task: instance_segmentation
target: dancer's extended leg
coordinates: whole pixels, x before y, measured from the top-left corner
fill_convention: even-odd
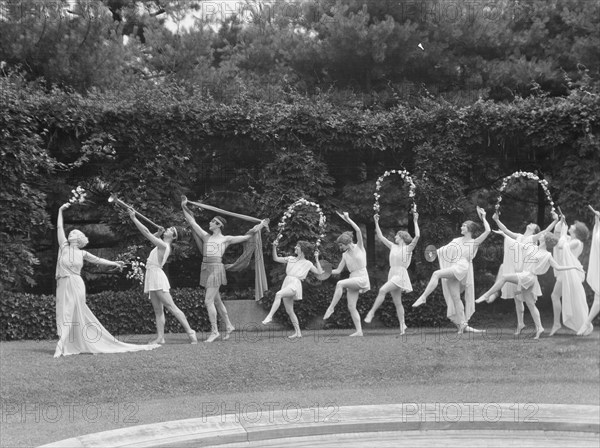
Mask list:
[[[393,302],[396,308],[398,320],[399,322],[400,334],[404,336],[405,330],[406,332],[407,327],[405,323],[404,312],[404,308],[402,302],[402,291],[398,288],[391,292],[392,298],[393,298]]]
[[[476,303],[480,303],[485,301],[489,303],[489,298],[494,294],[500,292],[505,283],[509,282],[511,283],[518,284],[518,278],[516,274],[505,274],[500,275],[492,287],[474,302]]]
[[[428,297],[436,288],[438,284],[440,279],[455,279],[454,270],[453,268],[447,268],[434,271],[428,284],[426,288],[419,298],[413,303],[412,307],[417,307],[425,303]]]
[[[557,278],[554,288],[551,294],[551,297],[553,309],[553,318],[554,316],[553,325],[548,336],[553,336],[561,327],[561,316],[562,308],[561,304],[562,290],[562,280]]]
[[[359,280],[349,278],[347,279],[338,281],[336,287],[333,298],[323,318],[325,320],[329,318],[333,313],[335,311],[335,307],[341,298],[343,293],[343,289],[359,289]]]
[[[530,291],[523,291],[524,300],[527,305],[530,312],[533,320],[536,327],[536,334],[534,339],[539,339],[540,335],[544,332],[544,328],[542,326],[540,314],[536,306],[535,302],[535,298]]]
[[[183,327],[186,333],[190,339],[191,344],[197,344],[197,339],[195,331],[191,328],[184,313],[176,306],[169,292],[161,291],[153,291],[150,293],[155,293],[158,298],[163,306],[167,308],[175,317],[180,323]],[[164,334],[164,311],[162,314],[162,324],[163,336]],[[158,323],[157,326],[158,329]]]
[[[364,320],[366,323],[370,323],[374,317],[374,315],[377,310],[382,304],[385,299],[386,295],[399,288],[396,285],[390,281],[388,281],[380,288],[377,296],[372,307],[368,313]]]
[[[155,314],[155,318],[157,333],[157,335],[155,339],[149,342],[151,344],[165,344],[164,335],[165,320],[164,308],[163,304],[159,297],[156,293],[156,291],[150,291],[150,297],[151,301]]]
[[[266,317],[262,322],[263,326],[271,322],[275,313],[279,308],[281,304],[282,298],[287,297],[295,298],[295,292],[290,288],[286,288],[281,290],[276,293],[275,298],[269,313]]]
[[[298,319],[294,311],[294,298],[293,300],[294,295],[290,296],[288,295],[283,297],[284,306],[289,316],[295,331],[295,333],[287,337],[291,339],[301,338],[302,336],[299,325]]]

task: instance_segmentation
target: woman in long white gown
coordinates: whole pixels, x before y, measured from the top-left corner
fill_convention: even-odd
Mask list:
[[[592,238],[587,275],[587,282],[594,292],[594,300],[587,318],[577,334],[579,336],[591,334],[593,330],[592,321],[597,316],[600,311],[600,211],[597,211],[590,207],[595,215],[595,224],[593,229]]]
[[[96,264],[116,267],[120,269],[124,266],[124,262],[115,262],[97,257],[86,251],[81,250],[88,242],[87,237],[78,230],[71,231],[67,239],[64,231],[63,220],[63,211],[71,205],[67,203],[59,208],[57,223],[57,232],[59,248],[56,272],[57,287],[56,296],[56,320],[59,339],[55,352],[54,357],[64,356],[83,353],[118,353],[152,349],[157,348],[158,344],[142,345],[130,344],[121,342],[111,335],[102,325],[87,306],[85,285],[80,274],[84,261]]]

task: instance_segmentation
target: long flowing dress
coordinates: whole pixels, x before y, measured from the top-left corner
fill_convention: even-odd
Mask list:
[[[440,267],[441,269],[452,268],[454,276],[460,282],[460,293],[464,292],[465,304],[465,318],[467,322],[475,311],[475,299],[474,278],[472,261],[478,252],[473,241],[465,243],[463,243],[463,238],[459,237],[451,241],[448,245],[444,246],[437,250]],[[441,279],[442,285],[443,295],[447,305],[447,316],[455,325],[460,325],[464,322],[459,322],[459,318],[447,283],[448,279]]]
[[[408,252],[408,246],[406,245],[401,246],[397,244],[392,244],[389,256],[390,269],[388,275],[388,281],[390,281],[404,292],[409,292],[413,291],[412,285],[407,271],[412,259],[412,250]]]
[[[596,295],[600,295],[600,217],[596,216],[595,219],[595,225],[592,234],[592,238],[587,275],[587,282]]]
[[[589,309],[583,284],[586,275],[583,272],[575,270],[568,270],[566,271],[555,272],[558,282],[559,278],[562,283],[561,296],[562,294],[562,319],[565,326],[577,332],[585,322],[588,316]],[[578,258],[583,250],[583,245],[580,241],[573,253],[570,247],[570,236],[562,235],[558,244],[554,249],[554,258],[559,265],[568,266],[582,266]]]
[[[281,289],[289,288],[293,290],[295,294],[294,300],[302,300],[303,295],[302,294],[303,290],[301,281],[305,279],[313,266],[313,263],[306,259],[300,260],[295,257],[287,257],[286,276],[283,282]]]
[[[64,356],[83,353],[117,353],[144,350],[151,350],[160,346],[159,344],[141,345],[123,343],[111,335],[102,325],[87,306],[85,285],[80,274],[84,260],[97,264],[106,264],[103,260],[87,252],[71,246],[66,242],[60,246],[56,271],[57,286],[56,297],[56,320],[59,339],[54,357]]]
[[[342,257],[348,270],[350,273],[349,277],[356,279],[359,289],[359,293],[363,293],[370,290],[370,282],[366,266],[367,266],[366,251],[357,245],[355,245],[353,249],[350,249],[343,253]]]

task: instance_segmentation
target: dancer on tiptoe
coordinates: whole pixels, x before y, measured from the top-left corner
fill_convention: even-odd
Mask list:
[[[353,243],[352,232],[345,232],[337,238],[337,242],[339,249],[343,252],[342,259],[338,267],[332,271],[332,275],[340,275],[345,266],[350,272],[350,278],[338,281],[336,287],[332,301],[325,314],[323,319],[327,319],[333,314],[335,307],[339,301],[345,288],[347,296],[348,309],[351,315],[356,331],[350,335],[352,337],[363,336],[360,316],[356,308],[359,294],[370,290],[370,283],[368,273],[366,268],[367,262],[361,229],[351,219],[346,211],[342,214],[338,213],[341,218],[353,227],[357,236],[357,244]]]
[[[457,238],[437,251],[441,269],[434,272],[425,290],[412,306],[417,307],[425,303],[427,298],[435,289],[440,279],[442,279],[443,294],[448,307],[447,316],[458,328],[459,334],[465,331],[478,332],[482,330],[476,330],[468,325],[468,320],[474,312],[474,281],[472,261],[476,254],[480,244],[487,238],[491,229],[485,217],[486,213],[484,209],[477,207],[477,212],[484,225],[484,232],[475,239],[473,235],[478,229],[477,224],[472,221],[465,221],[461,227],[462,237]],[[466,311],[460,296],[464,289]]]
[[[378,216],[374,217],[377,238],[390,250],[389,260],[390,268],[388,275],[388,281],[381,287],[374,303],[364,320],[366,323],[370,323],[374,317],[376,311],[380,307],[388,293],[391,294],[397,313],[400,329],[400,334],[404,334],[406,329],[404,318],[404,309],[402,303],[402,292],[412,292],[412,286],[407,269],[411,262],[413,251],[420,237],[420,230],[418,224],[418,213],[414,211],[413,218],[415,233],[414,239],[407,231],[398,231],[395,236],[395,242],[393,243],[383,236],[379,224],[379,220]]]
[[[313,251],[313,246],[307,241],[299,240],[295,248],[296,257],[280,257],[277,253],[277,242],[273,242],[273,260],[277,262],[286,264],[286,276],[280,290],[276,293],[275,298],[270,311],[266,317],[262,322],[263,325],[270,323],[275,313],[280,306],[282,300],[295,330],[294,334],[287,336],[291,339],[302,337],[298,319],[294,311],[294,301],[298,300],[302,300],[302,285],[301,281],[305,279],[309,272],[311,272],[317,275],[324,274],[320,264],[318,252],[314,252],[316,266],[305,257]]]
[[[582,271],[555,272],[556,282],[551,295],[554,315],[553,325],[549,335],[553,336],[561,327],[561,315],[565,326],[576,332],[580,330],[582,325],[586,322],[589,310],[583,285],[586,274]],[[554,234],[558,234],[566,243],[555,246],[553,255],[559,265],[582,265],[578,259],[583,251],[584,243],[589,235],[589,230],[584,223],[577,221],[569,227],[563,214]]]
[[[497,292],[508,282],[517,285],[515,300],[527,303],[536,327],[536,334],[534,339],[538,339],[545,329],[542,326],[539,312],[536,306],[537,297],[541,296],[541,290],[538,281],[537,276],[546,273],[549,268],[553,267],[555,271],[577,270],[582,271],[581,265],[561,266],[556,262],[549,251],[553,249],[560,241],[556,236],[546,232],[540,240],[540,245],[528,244],[523,244],[508,236],[499,231],[494,231],[502,235],[511,240],[511,244],[517,244],[524,255],[522,271],[517,273],[507,274],[503,274],[489,290],[481,296],[478,302],[486,300],[488,297]]]
[[[164,308],[166,307],[176,318],[180,323],[188,335],[191,344],[197,344],[196,332],[190,326],[184,313],[176,306],[170,293],[170,284],[166,275],[162,269],[170,255],[172,242],[177,239],[177,232],[174,226],[165,230],[161,228],[156,234],[152,234],[147,227],[138,220],[134,210],[130,209],[129,214],[130,218],[143,235],[156,246],[151,252],[146,263],[146,272],[144,282],[144,293],[148,293],[155,313],[157,334],[155,339],[151,343],[165,344],[164,335],[165,320]]]
[[[499,268],[496,280],[499,280],[503,274],[507,275],[522,271],[523,259],[523,254],[520,246],[511,242],[511,239],[504,239],[504,251],[503,262]],[[536,223],[528,223],[524,235],[510,231],[500,220],[497,212],[493,215],[493,219],[503,233],[523,245],[533,245],[537,246],[539,238],[544,234]],[[507,281],[500,290],[486,298],[485,302],[491,303],[500,296],[504,299],[514,299],[517,286]],[[514,334],[518,336],[525,326],[524,323],[524,302],[521,300],[515,300],[515,306],[517,318],[517,328]],[[552,210],[553,222],[548,226],[544,232],[551,232],[559,220],[558,215]],[[481,299],[477,299],[475,303],[481,303]]]
[[[592,240],[589,258],[589,264],[587,274],[587,282],[594,292],[594,300],[586,320],[577,333],[577,335],[581,336],[590,334],[593,330],[592,321],[597,316],[600,311],[600,211],[596,211],[591,206],[589,207],[595,215],[595,223],[592,234]]]

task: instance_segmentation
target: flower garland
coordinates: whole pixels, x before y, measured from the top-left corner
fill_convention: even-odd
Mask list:
[[[71,192],[73,196],[69,199],[69,203],[72,204],[83,204],[85,200],[87,194],[85,190],[80,186],[77,186],[76,189],[71,190]]]
[[[409,197],[412,202],[412,211],[416,212],[417,208],[415,200],[414,201],[416,187],[409,172],[405,170],[390,170],[392,171],[387,171],[381,176],[380,176],[376,182],[376,187],[374,195],[375,201],[373,208],[374,212],[374,217],[379,218],[380,207],[379,200],[381,196],[379,193],[383,180],[387,177],[392,174],[397,174],[404,180],[409,184]]]
[[[144,284],[145,266],[144,262],[140,261],[139,257],[136,258],[128,263],[132,266],[128,272],[127,271],[126,278],[128,279],[137,280],[140,284]]]
[[[307,200],[303,198],[301,198],[288,207],[281,220],[278,225],[278,234],[275,240],[275,244],[279,244],[286,226],[287,219],[292,217],[296,208],[301,205],[310,206],[315,208],[319,215],[319,236],[315,244],[315,251],[319,253],[319,248],[321,244],[321,240],[325,237],[325,230],[326,218],[323,213],[319,204]]]
[[[503,181],[499,190],[499,195],[494,209],[498,212],[502,198],[502,194],[505,190],[510,180],[522,177],[532,180],[537,181],[544,191],[547,199],[550,205],[553,213],[555,209],[553,200],[549,190],[548,189],[548,181],[540,178],[536,174],[529,172],[521,171],[517,171],[510,175],[505,177]]]

